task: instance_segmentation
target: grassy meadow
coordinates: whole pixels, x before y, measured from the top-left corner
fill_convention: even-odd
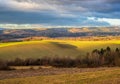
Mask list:
[[[17,78],[13,78],[0,80],[0,84],[120,84],[120,68],[115,68],[111,69],[107,69],[99,71],[94,71],[94,70],[91,72],[73,73],[75,74],[65,74],[53,75],[39,76],[29,77]]]
[[[64,68],[57,68],[50,66],[10,66],[10,67],[15,69],[16,70],[6,71],[0,71],[0,84],[120,84],[120,68],[118,67],[111,68],[105,67],[107,68],[102,67],[96,68],[78,68],[76,67],[75,69],[69,68],[70,69]],[[56,57],[54,56],[61,57],[72,57],[74,58],[80,56],[78,57],[83,57],[85,56],[87,52],[91,52],[92,50],[97,49],[105,48],[108,46],[113,50],[117,49],[115,48],[120,48],[120,40],[102,41],[81,41],[63,40],[43,40],[41,41],[30,41],[18,42],[0,43],[0,59],[9,60],[13,60],[17,58],[23,58],[21,59],[32,58],[51,57]]]
[[[33,58],[50,57],[58,56],[61,57],[74,57],[83,56],[83,57],[85,56],[87,52],[91,52],[93,49],[97,49],[106,48],[108,46],[109,46],[113,49],[118,47],[119,49],[120,47],[120,42],[119,40],[105,41],[78,41],[64,40],[66,41],[62,40],[44,40],[42,41],[31,41],[17,42],[1,43],[0,44],[0,59],[5,59],[12,60],[18,57],[19,58],[24,58],[22,59],[29,58]]]

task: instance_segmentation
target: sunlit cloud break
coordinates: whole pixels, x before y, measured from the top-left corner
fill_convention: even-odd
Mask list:
[[[26,29],[39,28],[43,28],[43,26],[38,24],[32,24],[34,25],[30,24],[0,24],[0,28],[13,29]]]
[[[112,26],[120,26],[120,19],[116,19],[106,18],[100,18],[92,17],[88,17],[88,20],[91,20],[99,22],[107,22],[108,23]]]

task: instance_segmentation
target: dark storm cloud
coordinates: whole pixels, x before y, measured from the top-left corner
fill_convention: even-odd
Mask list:
[[[88,25],[90,24],[95,25],[99,25],[99,24],[104,26],[105,25],[109,25],[109,23],[103,21],[99,22],[95,21],[88,21],[87,17],[105,18],[116,19],[120,19],[120,0],[0,0],[0,23],[17,24],[36,24],[59,25]]]
[[[110,3],[120,3],[120,0],[105,0],[105,2]]]
[[[61,17],[59,17],[52,14],[46,13],[48,14],[44,13],[36,13],[28,12],[30,13],[26,12],[16,12],[6,11],[8,12],[4,12],[0,13],[0,17],[1,15],[0,19],[3,19],[1,20],[0,21],[0,23],[8,23],[13,24],[11,23],[19,24],[17,23],[21,24],[25,24],[23,23],[30,24],[39,24],[40,23],[45,24],[49,24],[58,25],[58,24],[62,25],[69,24],[67,25],[72,24],[78,21],[73,20],[75,19],[73,18],[69,18],[65,17],[67,18]],[[83,18],[82,18],[80,19],[85,19]]]

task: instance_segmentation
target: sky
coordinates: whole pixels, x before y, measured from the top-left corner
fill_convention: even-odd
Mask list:
[[[120,26],[120,0],[0,0],[0,28],[29,28],[48,27],[52,27],[50,28],[57,27],[70,27],[93,26]]]

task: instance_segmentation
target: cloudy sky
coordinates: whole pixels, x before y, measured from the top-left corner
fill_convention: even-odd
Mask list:
[[[16,28],[18,27],[23,28],[21,27],[27,28],[28,27],[32,28],[37,27],[49,27],[74,26],[116,26],[120,25],[120,0],[0,0],[0,27],[9,27]]]

